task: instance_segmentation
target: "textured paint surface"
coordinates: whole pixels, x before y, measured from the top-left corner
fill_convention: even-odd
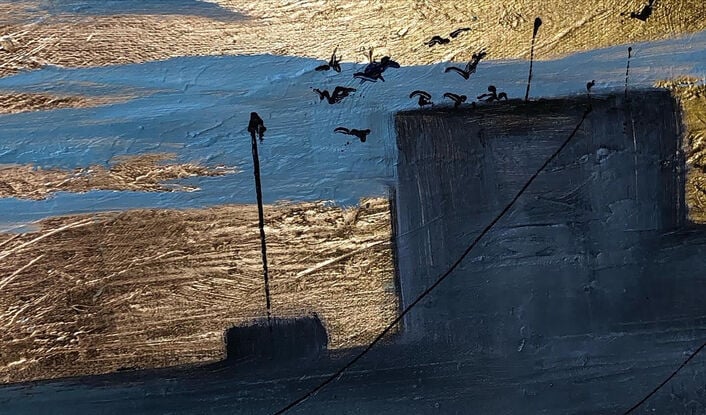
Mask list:
[[[531,187],[518,205],[483,243],[482,253],[466,260],[455,281],[439,288],[428,301],[432,309],[419,308],[410,314],[405,326],[410,335],[425,335],[433,325],[442,340],[450,343],[473,342],[477,349],[503,354],[515,348],[542,349],[547,338],[615,330],[621,325],[655,319],[643,306],[671,308],[671,298],[646,300],[659,288],[659,281],[647,276],[653,260],[659,256],[661,235],[683,227],[685,219],[682,170],[680,115],[668,92],[660,91],[651,93],[631,92],[629,104],[617,97],[593,97],[593,110],[570,146]],[[399,218],[399,232],[408,235],[399,251],[400,275],[410,275],[403,283],[403,305],[410,302],[457,258],[467,241],[498,213],[531,173],[575,127],[588,103],[586,98],[494,106],[474,113],[405,112],[398,117],[400,149],[399,205],[408,207]],[[698,319],[702,308],[697,296],[684,296],[674,313]],[[674,276],[661,274],[671,289],[688,289],[677,284]],[[688,277],[701,284],[695,270]],[[635,148],[632,135],[639,137]]]
[[[228,361],[204,367],[158,371],[0,388],[0,412],[97,412],[268,413],[342,364],[351,347],[363,345],[385,326],[403,306],[445,269],[467,242],[578,119],[591,78],[596,109],[576,138],[585,142],[568,148],[461,270],[458,284],[443,287],[406,318],[404,328],[350,375],[353,383],[335,383],[323,398],[296,409],[301,413],[429,413],[619,412],[628,396],[638,396],[690,350],[703,330],[701,229],[688,221],[702,222],[703,80],[706,76],[706,13],[701,0],[658,1],[648,22],[624,16],[643,7],[642,0],[598,0],[584,7],[572,1],[360,1],[39,0],[0,2],[0,227],[0,373],[7,382],[204,362],[224,357],[224,340],[254,353],[229,353]],[[255,238],[250,148],[245,128],[250,111],[259,111],[268,128],[261,150],[275,310],[279,318],[318,314],[312,319],[279,320],[272,335],[294,350],[284,360],[260,324],[222,332],[234,324],[249,324],[263,316],[258,242]],[[514,98],[523,96],[528,65],[527,59],[531,21],[541,17],[531,98],[575,97],[450,111],[442,93],[482,94],[491,83]],[[658,395],[644,410],[703,413],[703,363],[671,382],[671,395]],[[375,58],[388,54],[405,66],[385,72],[386,82],[360,84],[351,78],[370,47]],[[687,75],[694,85],[677,91],[683,110],[686,167],[679,153],[682,113],[666,93],[644,90]],[[449,59],[462,64],[482,48],[490,53],[468,82],[444,70]],[[341,84],[358,90],[336,106],[319,101],[311,88],[333,88]],[[407,95],[416,88],[430,91],[435,105],[431,111],[398,113],[416,107]],[[336,46],[343,57],[343,74],[313,71]],[[443,46],[428,47],[423,42],[465,25],[471,29]],[[365,143],[332,132],[338,126],[373,130]],[[629,80],[625,73],[627,45],[633,47]],[[319,340],[291,337],[297,330]],[[395,199],[390,215],[385,196]]]
[[[686,182],[686,201],[690,220],[701,224],[706,223],[706,86],[700,84],[699,80],[689,77],[685,77],[658,83],[659,86],[669,88],[679,100],[684,114],[683,119],[685,131],[684,147],[687,167]]]
[[[49,94],[33,93],[14,93],[9,91],[4,94],[0,94],[0,114],[47,110],[65,108],[78,108],[98,106],[117,102],[126,101],[129,97],[102,97],[72,96],[58,96]]]
[[[31,165],[0,165],[0,173],[2,177],[0,184],[0,197],[9,198],[42,200],[49,198],[55,193],[60,191],[78,193],[94,190],[111,190],[115,191],[188,192],[199,191],[198,187],[183,186],[169,181],[201,176],[213,177],[236,173],[236,170],[220,166],[213,168],[207,168],[190,163],[182,164],[169,163],[175,158],[174,154],[149,154],[135,156],[119,157],[110,161],[110,165],[107,169],[101,165],[94,165],[87,168],[80,168],[70,171],[58,169],[47,169],[37,168]]]
[[[361,197],[385,195],[395,179],[396,154],[392,119],[395,112],[416,106],[407,96],[415,88],[426,88],[441,105],[443,92],[453,91],[475,97],[493,83],[513,97],[524,96],[527,62],[519,61],[481,63],[471,82],[453,74],[443,74],[444,64],[393,69],[383,83],[358,85],[350,76],[355,66],[344,65],[344,75],[326,75],[312,70],[318,63],[308,59],[267,56],[182,58],[145,64],[73,70],[49,68],[0,80],[0,89],[61,92],[75,94],[94,94],[142,91],[149,94],[122,104],[91,108],[0,116],[4,126],[0,132],[0,163],[34,164],[41,167],[71,169],[106,163],[114,156],[173,151],[182,162],[195,162],[205,166],[225,165],[242,169],[251,164],[249,141],[245,129],[250,110],[260,111],[269,130],[261,151],[262,177],[266,204],[281,200],[331,200],[344,205],[355,205]],[[183,183],[201,188],[199,193],[142,194],[138,193],[120,194],[97,192],[79,195],[61,192],[45,203],[0,199],[4,227],[43,218],[47,212],[66,214],[105,210],[148,207],[173,208],[210,206],[226,203],[254,203],[251,179],[247,173],[217,177],[194,178]],[[595,92],[623,89],[626,52],[622,46],[535,64],[532,97],[583,94],[586,80],[596,79]],[[706,78],[706,32],[686,38],[636,45],[631,70],[631,88],[648,87],[674,73]],[[337,84],[360,88],[353,96],[334,106],[319,101],[310,88],[334,88]],[[372,129],[371,137],[364,145],[356,142],[346,146],[346,139],[332,132],[338,125]]]
[[[0,74],[50,64],[70,67],[133,63],[187,55],[222,55],[269,54],[324,58],[337,46],[347,62],[362,62],[368,48],[375,47],[379,56],[390,54],[405,65],[429,64],[446,60],[468,60],[477,49],[487,48],[493,59],[527,58],[527,45],[535,16],[542,16],[544,23],[537,50],[539,58],[556,57],[563,54],[630,42],[665,39],[706,29],[706,11],[701,0],[671,0],[658,2],[648,23],[628,18],[620,14],[639,11],[645,2],[641,0],[593,0],[588,7],[577,6],[574,0],[523,0],[505,1],[483,0],[432,1],[424,0],[300,0],[292,1],[270,0],[253,1],[239,0],[179,0],[167,2],[163,0],[138,1],[132,0],[115,1],[93,0],[75,1],[27,0],[0,3],[0,10],[7,10],[0,27],[12,42],[9,58],[0,65]],[[460,36],[444,47],[431,48],[423,43],[435,35],[447,36],[458,27],[470,27],[472,31]]]
[[[224,358],[223,334],[229,327],[252,323],[265,313],[255,206],[249,205],[230,205],[207,209],[181,210],[134,210],[82,216],[56,217],[42,221],[35,232],[12,235],[0,233],[0,383],[104,373],[124,368],[148,368],[208,362]],[[385,199],[368,199],[358,207],[345,210],[322,203],[265,206],[274,316],[318,315],[328,331],[330,349],[359,346],[367,342],[395,317],[398,307],[392,255],[389,205]]]
[[[706,334],[702,296],[706,242],[701,228],[684,227],[678,110],[668,93],[633,93],[629,109],[619,96],[595,98],[594,111],[568,148],[539,178],[535,185],[459,271],[413,313],[400,336],[392,338],[368,355],[351,372],[291,412],[304,414],[407,413],[482,414],[517,413],[574,414],[620,413],[661,380]],[[480,224],[501,207],[577,123],[587,99],[565,99],[484,108],[474,112],[445,110],[402,113],[397,119],[400,153],[398,203],[415,202],[398,211],[396,237],[409,254],[399,258],[404,302],[425,286],[477,232]],[[12,413],[53,413],[57,404],[70,405],[72,413],[145,413],[269,414],[305,391],[341,365],[347,354],[325,354],[278,361],[265,359],[193,369],[116,375],[0,388],[0,399]],[[670,386],[647,403],[644,413],[700,413],[706,406],[706,366],[700,358],[688,366]],[[641,139],[636,162],[630,130],[622,127],[633,116]],[[464,190],[444,198],[442,191],[450,187]],[[486,190],[495,183],[502,191]],[[420,192],[419,186],[429,186],[430,192]]]

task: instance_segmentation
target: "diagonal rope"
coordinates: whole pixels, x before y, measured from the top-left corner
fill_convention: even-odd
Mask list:
[[[570,142],[577,133],[592,110],[590,106],[584,112],[579,122],[568,137],[545,161],[529,179],[502,210],[475,238],[456,261],[431,285],[422,292],[415,300],[402,310],[398,316],[359,353],[343,366],[316,386],[301,396],[275,412],[274,415],[284,414],[290,410],[316,394],[330,384],[335,381],[379,343],[408,313],[443,282],[463,261],[479,242],[511,209],[539,175],[561,152]]]
[[[643,398],[624,413],[623,415],[628,415],[632,413],[662,388],[673,378],[694,358],[706,347],[706,341],[695,351],[673,372],[655,388]]]

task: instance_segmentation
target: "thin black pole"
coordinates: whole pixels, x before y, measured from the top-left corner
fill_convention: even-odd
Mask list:
[[[264,227],[264,216],[261,181],[259,159],[256,135],[256,131],[250,128],[251,137],[256,193],[258,209],[259,225],[261,244],[261,251],[263,267],[264,284],[265,292],[267,319],[270,330],[272,329],[271,318],[271,307],[267,259],[266,246],[266,239]]]
[[[635,199],[638,199],[638,169],[637,165],[638,161],[637,142],[635,127],[635,120],[633,116],[631,104],[628,93],[629,89],[629,82],[630,62],[632,55],[632,47],[628,47],[628,57],[626,67],[624,100],[625,98],[625,105],[631,124],[631,131],[632,135],[634,152],[634,173]],[[624,125],[627,134],[627,119]]]
[[[534,22],[533,34],[531,44],[530,64],[528,80],[525,98],[525,102],[529,101],[529,96],[532,77],[533,65],[534,54],[535,40],[540,26],[541,26],[542,22],[541,18],[537,17]]]
[[[629,82],[628,84],[629,78],[630,62],[632,50],[632,47],[628,47],[628,56],[626,68],[625,81],[625,91],[624,93],[625,97],[626,102],[628,98],[628,88]]]

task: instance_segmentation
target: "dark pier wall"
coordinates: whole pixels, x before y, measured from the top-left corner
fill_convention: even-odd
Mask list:
[[[706,305],[701,298],[706,289],[703,258],[703,246],[683,248],[693,254],[687,255],[672,246],[685,247],[690,236],[672,236],[670,243],[663,238],[685,226],[680,148],[680,113],[674,101],[666,91],[632,92],[628,106],[621,95],[593,98],[593,110],[567,148],[542,173],[514,207],[465,260],[459,269],[404,320],[404,341],[463,345],[470,350],[493,354],[556,352],[568,335],[615,336],[634,330],[669,330],[674,320],[696,322],[706,315]],[[397,203],[398,256],[403,305],[407,305],[458,258],[472,239],[497,215],[541,164],[564,141],[579,122],[588,102],[584,97],[524,103],[514,102],[465,110],[412,111],[399,114],[396,120],[399,152]],[[558,354],[577,352],[568,347]]]

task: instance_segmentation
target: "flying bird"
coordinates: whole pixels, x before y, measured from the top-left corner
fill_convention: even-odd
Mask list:
[[[336,57],[337,48],[336,46],[331,57],[327,64],[320,65],[314,69],[317,71],[327,71],[331,69],[337,72],[341,73],[340,61],[342,56]]]
[[[447,67],[444,72],[447,73],[453,71],[459,74],[465,79],[469,79],[470,75],[476,72],[477,67],[481,60],[487,56],[487,52],[481,51],[472,55],[472,59],[468,62],[464,69],[456,67]]]
[[[400,64],[393,60],[388,56],[383,56],[380,62],[375,61],[371,61],[366,67],[363,72],[368,73],[384,72],[387,68],[400,68]]]
[[[438,44],[442,45],[443,44],[447,44],[451,41],[447,38],[442,38],[441,36],[435,35],[428,41],[424,43],[430,47],[431,47]]]
[[[394,68],[400,68],[400,64],[394,61],[388,56],[383,56],[380,62],[375,61],[373,58],[373,49],[371,48],[368,53],[369,63],[364,70],[366,72],[378,69],[378,68],[382,68],[382,71],[391,67]]]
[[[654,5],[657,0],[649,0],[647,4],[643,6],[642,10],[639,13],[633,12],[630,13],[630,18],[637,19],[646,22],[648,18],[652,15]]]
[[[360,139],[361,142],[365,142],[368,135],[371,131],[370,129],[359,130],[357,129],[349,129],[345,127],[338,127],[334,129],[334,132],[343,134],[348,135],[354,136]]]
[[[370,63],[365,67],[363,71],[354,73],[354,78],[361,79],[361,82],[369,81],[375,83],[378,79],[384,82],[382,74],[387,68],[400,68],[399,63],[395,62],[388,56],[382,57],[380,62],[373,60],[372,56],[373,50],[369,49],[369,57]]]
[[[498,101],[503,99],[507,100],[508,98],[506,93],[504,92],[497,93],[497,88],[493,85],[489,85],[488,88],[489,93],[486,93],[478,96],[477,99],[481,100],[482,99],[486,99],[484,101],[489,103],[494,101]]]
[[[472,30],[468,27],[464,28],[461,28],[457,29],[450,33],[450,37],[453,38],[454,38],[458,37],[461,33]]]
[[[418,106],[423,107],[427,105],[433,105],[433,104],[431,100],[431,95],[425,91],[418,90],[414,90],[409,96],[409,98],[412,98],[416,96],[418,97]]]
[[[329,104],[333,104],[341,102],[344,98],[349,96],[352,93],[356,91],[356,89],[347,87],[336,86],[331,95],[328,90],[321,91],[321,90],[314,88],[313,91],[318,94],[321,102],[325,97]]]
[[[468,96],[464,95],[460,95],[448,92],[443,94],[443,97],[451,99],[454,103],[454,108],[458,108],[462,103],[466,102]]]
[[[400,68],[400,64],[398,62],[394,61],[388,56],[383,56],[383,58],[381,58],[381,65],[386,69],[390,68],[394,68],[396,69]]]
[[[266,131],[266,127],[264,126],[264,122],[256,112],[251,112],[249,124],[247,130],[253,137],[258,136],[261,142],[264,140],[264,132]]]

